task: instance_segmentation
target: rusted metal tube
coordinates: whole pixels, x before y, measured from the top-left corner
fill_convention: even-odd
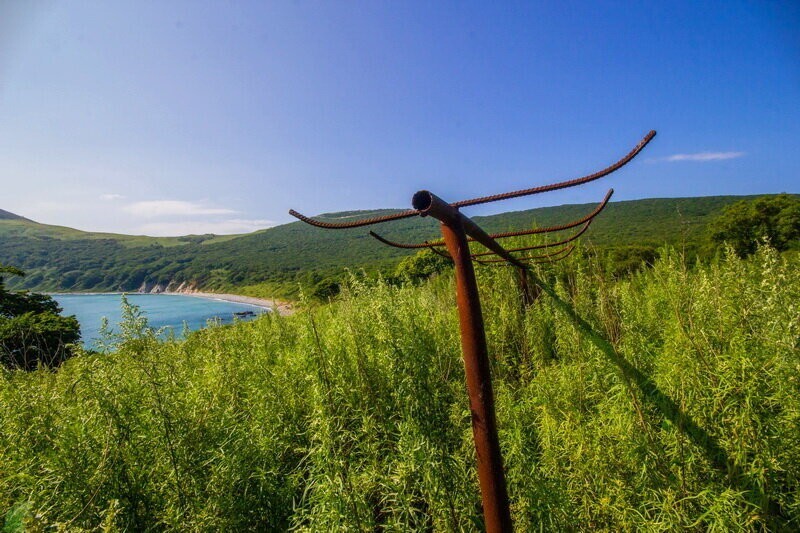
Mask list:
[[[414,194],[412,201],[413,207],[419,211],[420,216],[432,216],[445,224],[454,224],[458,221],[463,228],[464,233],[510,263],[523,269],[528,269],[526,265],[514,257],[474,222],[464,215],[460,211],[429,191],[423,190]],[[470,254],[467,244],[465,252],[469,258]]]
[[[429,248],[440,255],[447,256],[444,252],[435,248],[445,246],[454,262],[457,287],[457,298],[465,372],[470,404],[486,530],[490,532],[512,531],[509,504],[497,431],[489,358],[477,284],[472,259],[482,263],[496,263],[497,259],[482,260],[477,258],[494,254],[518,270],[523,305],[529,305],[545,290],[581,328],[593,335],[592,340],[603,349],[599,339],[580,317],[531,271],[527,262],[540,258],[560,260],[572,253],[574,245],[543,256],[515,257],[500,245],[495,239],[560,231],[586,224],[575,234],[558,242],[517,248],[511,251],[521,251],[552,247],[570,243],[587,230],[593,218],[604,209],[613,193],[613,188],[593,211],[579,220],[555,226],[508,232],[489,235],[470,219],[459,212],[459,208],[567,188],[597,180],[619,169],[633,159],[656,135],[652,130],[634,149],[616,163],[598,172],[572,180],[458,202],[449,204],[428,191],[417,191],[412,200],[413,210],[345,222],[331,222],[313,219],[290,209],[290,214],[307,223],[318,227],[332,229],[353,228],[412,217],[416,215],[433,217],[440,221],[444,240],[414,244],[394,243],[370,231],[372,236],[388,245],[404,249]],[[473,241],[483,244],[490,252],[471,254],[468,244]],[[551,261],[533,261],[538,263]]]
[[[501,452],[498,438],[489,360],[477,283],[465,231],[464,222],[474,224],[448,204],[427,191],[421,191],[414,195],[412,203],[422,216],[432,216],[440,221],[442,233],[448,250],[455,264],[456,285],[462,349],[472,420],[473,435],[476,449],[478,474],[482,498],[484,519],[487,533],[512,531],[512,526]]]
[[[528,277],[528,271],[525,269],[518,268],[517,271],[519,283],[522,308],[524,310],[530,307],[535,301],[539,294],[534,295],[534,291],[531,288]]]

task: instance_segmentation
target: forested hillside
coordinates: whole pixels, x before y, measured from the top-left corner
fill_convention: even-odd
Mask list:
[[[274,295],[291,295],[299,283],[312,284],[330,275],[339,275],[344,267],[390,271],[398,260],[411,252],[382,245],[369,236],[366,229],[327,231],[296,222],[245,235],[229,236],[197,235],[169,238],[160,238],[84,232],[68,228],[39,224],[3,211],[0,223],[0,262],[17,266],[28,272],[26,279],[14,280],[15,287],[51,291],[132,291],[154,287],[176,289],[182,285],[214,290],[250,287],[263,283]],[[626,247],[655,248],[665,243],[680,244],[690,250],[702,249],[707,238],[706,225],[723,207],[745,197],[717,196],[709,197],[669,199],[651,199],[610,203],[585,235],[585,241],[605,249],[621,250],[624,257]],[[543,208],[475,218],[487,231],[498,231],[561,223],[579,218],[594,209],[593,203]],[[409,242],[438,237],[436,221],[413,218],[382,225],[379,232],[392,239]],[[364,217],[389,211],[366,211],[329,214],[321,218]]]

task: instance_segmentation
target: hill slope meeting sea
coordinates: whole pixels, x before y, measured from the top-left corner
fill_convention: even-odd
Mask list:
[[[402,258],[414,252],[384,246],[373,239],[363,229],[327,231],[296,222],[244,235],[192,235],[180,237],[150,237],[88,232],[38,223],[6,211],[0,211],[0,261],[24,269],[28,276],[9,280],[10,288],[57,292],[89,292],[122,291],[132,292],[189,291],[228,292],[259,297],[293,299],[297,297],[299,287],[312,287],[330,277],[339,278],[344,268],[363,269],[372,273],[389,273]],[[703,252],[707,242],[706,225],[727,205],[750,197],[715,196],[690,198],[652,199],[612,202],[587,232],[584,241],[625,261],[627,257],[642,258],[664,244],[678,245],[691,256]],[[592,203],[533,209],[474,218],[488,232],[562,223],[579,218],[593,209]],[[432,220],[414,218],[387,224],[381,228],[387,238],[413,243],[438,236],[438,227]],[[345,212],[322,215],[322,219],[337,219],[389,213],[391,210]]]

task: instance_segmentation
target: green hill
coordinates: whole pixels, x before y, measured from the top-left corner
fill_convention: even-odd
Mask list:
[[[17,288],[56,291],[122,291],[149,290],[156,286],[173,290],[183,285],[213,290],[243,288],[264,283],[282,295],[292,291],[299,281],[313,281],[350,267],[372,270],[390,269],[401,258],[413,252],[384,246],[368,235],[368,229],[324,230],[296,222],[244,235],[221,236],[207,235],[161,238],[89,232],[37,223],[5,211],[0,211],[0,263],[18,266],[30,274],[25,278],[14,280]],[[699,246],[704,242],[706,225],[724,206],[744,198],[735,196],[636,200],[610,203],[584,237],[601,248],[633,246],[659,246],[665,243]],[[532,209],[474,218],[489,232],[561,223],[579,218],[592,210],[593,203]],[[438,224],[431,219],[412,218],[381,225],[378,231],[388,238],[409,243],[439,236]],[[384,210],[325,214],[321,218],[361,217],[392,212]]]
[[[7,237],[14,237],[65,240],[111,240],[127,247],[145,246],[155,244],[167,247],[202,242],[216,242],[223,241],[236,236],[192,235],[177,237],[156,237],[94,232],[88,232],[68,227],[42,224],[4,210],[0,210],[0,245]]]
[[[0,220],[19,220],[31,222],[31,221],[13,213],[0,209]]]

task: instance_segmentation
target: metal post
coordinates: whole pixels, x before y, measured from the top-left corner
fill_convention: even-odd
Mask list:
[[[530,287],[527,270],[522,268],[517,268],[522,306],[523,311],[535,303],[536,297]]]
[[[434,195],[430,195],[429,209],[426,213],[440,220],[442,233],[448,250],[454,262],[455,267],[457,306],[459,315],[462,349],[471,414],[474,439],[477,457],[478,474],[482,498],[484,519],[487,532],[512,532],[512,526],[501,452],[498,438],[489,360],[478,288],[462,217],[455,208],[441,202]],[[415,194],[415,208],[428,199],[419,199]]]
[[[579,220],[562,225],[501,233],[489,235],[471,220],[459,212],[459,208],[562,189],[588,183],[608,175],[630,162],[655,137],[656,131],[651,131],[623,158],[603,170],[576,179],[448,204],[428,191],[417,191],[412,200],[413,210],[344,222],[333,222],[310,218],[290,209],[291,215],[315,227],[334,229],[354,228],[417,216],[431,216],[441,222],[443,241],[412,244],[394,243],[370,231],[372,236],[385,244],[406,249],[428,248],[439,253],[436,248],[445,244],[455,264],[457,288],[457,304],[459,315],[462,347],[472,419],[485,524],[488,532],[506,532],[512,530],[508,498],[497,432],[488,353],[476,279],[472,263],[473,257],[480,262],[493,263],[496,259],[482,261],[477,257],[495,255],[507,264],[518,268],[523,307],[531,305],[544,291],[551,292],[533,276],[529,280],[527,260],[552,258],[549,262],[566,257],[572,250],[572,246],[544,256],[516,257],[510,253],[566,244],[578,238],[588,227],[594,217],[604,209],[614,190],[610,190],[602,202],[593,212]],[[577,234],[557,242],[505,250],[495,239],[516,236],[549,233],[577,227],[583,223],[583,227]],[[470,254],[469,241],[475,241],[486,247],[490,252]]]

